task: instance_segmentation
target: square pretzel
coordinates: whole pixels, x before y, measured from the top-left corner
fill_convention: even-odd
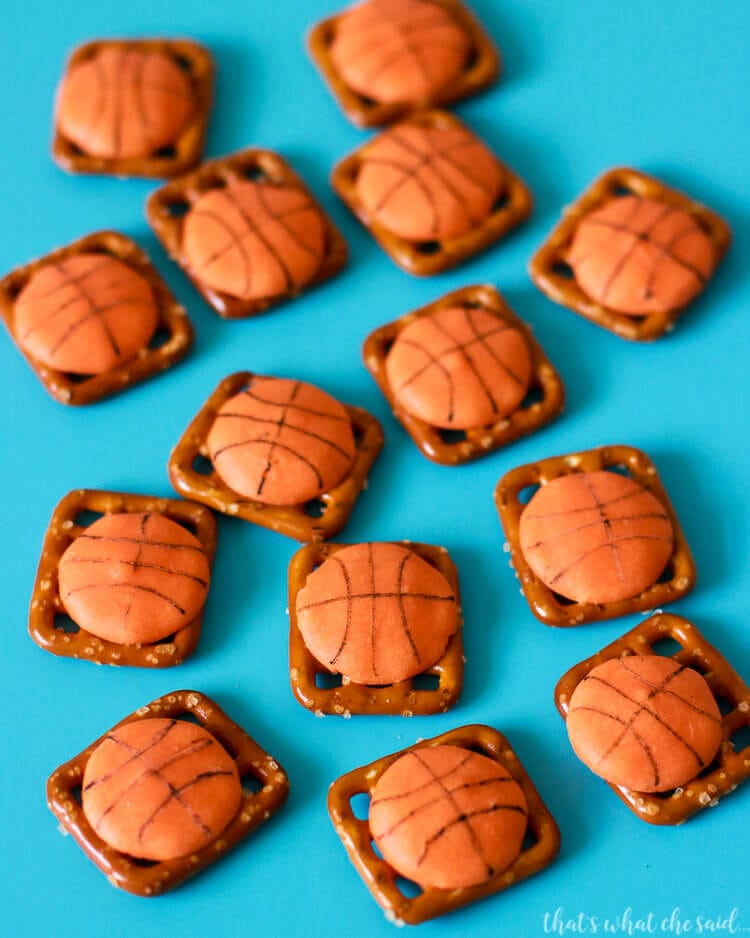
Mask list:
[[[54,655],[92,661],[99,664],[153,668],[169,667],[180,664],[192,654],[200,638],[203,616],[203,610],[190,622],[171,636],[149,644],[123,644],[103,639],[80,627],[74,633],[56,626],[57,617],[68,615],[60,594],[58,574],[59,562],[64,552],[87,528],[81,517],[87,513],[107,514],[152,512],[158,513],[188,529],[198,539],[206,554],[210,570],[216,550],[217,528],[213,514],[201,505],[181,500],[96,490],[74,490],[66,495],[55,508],[46,533],[32,596],[29,617],[29,634],[36,644]]]
[[[716,759],[693,780],[670,792],[646,793],[609,783],[610,787],[638,818],[655,825],[678,825],[706,807],[714,807],[721,798],[732,792],[750,776],[750,744],[737,752],[731,738],[741,727],[750,727],[750,689],[719,651],[711,645],[691,622],[677,615],[659,612],[650,617],[591,657],[574,666],[559,681],[555,690],[555,703],[562,717],[567,717],[571,697],[575,689],[593,668],[607,661],[629,655],[660,654],[655,648],[663,639],[672,639],[682,647],[671,657],[681,665],[693,668],[701,673],[718,702],[723,701],[730,705],[730,709],[721,716],[722,741]]]
[[[524,221],[531,214],[533,203],[531,192],[521,178],[499,160],[497,161],[507,181],[507,187],[498,203],[482,224],[462,235],[438,242],[413,242],[394,234],[372,217],[358,197],[356,184],[363,158],[370,143],[365,143],[338,163],[333,169],[331,183],[335,191],[393,261],[406,272],[419,276],[429,276],[447,270],[488,247]],[[459,119],[445,111],[432,110],[414,113],[404,120],[402,124],[427,128],[448,128],[471,132]]]
[[[614,197],[630,194],[659,201],[690,214],[709,237],[713,245],[718,265],[730,245],[732,232],[721,216],[679,191],[651,176],[631,168],[621,167],[610,170],[597,179],[580,197],[564,210],[562,218],[529,262],[529,273],[533,282],[549,299],[572,310],[592,322],[625,339],[636,341],[651,341],[672,330],[685,306],[662,312],[656,312],[641,316],[630,316],[594,301],[581,290],[566,259],[578,224],[588,215]]]
[[[153,192],[147,202],[146,213],[149,223],[169,255],[181,268],[207,303],[223,318],[234,319],[251,317],[297,296],[337,275],[348,262],[348,249],[345,240],[308,187],[287,161],[274,151],[250,148],[221,158],[205,162],[193,172],[170,182]],[[313,278],[303,286],[272,297],[253,299],[242,299],[209,287],[191,271],[188,259],[182,247],[184,217],[198,198],[210,191],[244,179],[265,180],[268,184],[296,189],[304,193],[321,216],[325,235],[325,252],[319,269]]]
[[[515,315],[499,292],[491,285],[476,285],[453,291],[377,329],[366,338],[363,348],[364,362],[389,404],[397,420],[402,424],[424,456],[442,465],[457,465],[483,456],[543,427],[562,412],[565,402],[565,390],[562,380],[528,325]],[[430,316],[442,309],[453,306],[468,306],[489,312],[522,334],[530,353],[532,369],[529,393],[535,392],[541,395],[541,399],[521,404],[514,412],[490,425],[466,430],[462,439],[454,439],[439,428],[411,414],[399,404],[388,379],[386,364],[388,354],[399,334],[415,319]]]
[[[361,408],[344,404],[354,432],[356,451],[351,471],[338,485],[305,504],[290,506],[276,506],[245,498],[229,488],[212,468],[204,474],[198,471],[195,464],[200,460],[207,460],[206,440],[218,411],[225,402],[245,388],[252,379],[259,376],[251,372],[238,372],[222,380],[185,431],[170,455],[168,466],[170,481],[178,493],[189,499],[202,503],[219,512],[242,519],[304,542],[327,540],[340,532],[348,520],[360,493],[366,486],[368,474],[383,445],[384,439],[382,428],[376,418]],[[311,509],[319,509],[319,515]]]
[[[236,846],[280,809],[288,796],[289,786],[287,775],[275,759],[264,750],[210,698],[196,691],[182,690],[165,695],[131,713],[76,756],[56,769],[47,781],[47,805],[66,831],[70,833],[89,859],[103,872],[112,885],[138,896],[154,896],[169,891],[213,863]],[[170,860],[156,862],[139,860],[111,846],[94,831],[84,813],[80,797],[80,789],[88,761],[95,749],[113,732],[126,724],[150,718],[180,719],[190,717],[215,737],[237,764],[240,780],[247,783],[251,777],[262,787],[256,792],[243,783],[243,797],[236,815],[227,828],[216,839],[194,853]]]
[[[214,67],[211,55],[204,47],[194,41],[185,39],[114,39],[92,41],[80,46],[74,50],[66,65],[66,74],[74,67],[98,54],[103,49],[135,49],[140,51],[160,53],[173,59],[190,78],[195,106],[194,115],[173,145],[152,155],[135,157],[109,158],[87,154],[63,135],[55,122],[52,150],[53,158],[65,170],[72,173],[104,174],[125,177],[165,178],[185,172],[201,161],[213,97]]]
[[[626,445],[613,445],[545,459],[513,469],[500,479],[495,490],[495,502],[507,540],[511,564],[520,580],[521,588],[534,615],[546,625],[568,627],[651,610],[681,598],[694,587],[696,576],[695,564],[677,516],[653,463],[644,452]],[[540,486],[565,475],[623,467],[633,480],[650,492],[661,504],[668,516],[674,533],[673,551],[666,568],[668,579],[664,576],[638,596],[627,600],[597,604],[570,601],[560,596],[544,584],[533,571],[523,555],[520,542],[520,521],[525,505],[520,496],[524,489]]]
[[[309,54],[328,86],[342,111],[351,122],[362,128],[385,125],[397,120],[420,107],[446,105],[475,94],[491,86],[499,76],[501,64],[497,49],[479,21],[461,0],[431,0],[434,4],[448,12],[463,30],[470,42],[471,48],[467,61],[460,75],[425,101],[416,104],[411,102],[377,102],[358,93],[341,78],[332,61],[330,50],[338,25],[346,11],[340,12],[317,23],[310,31],[307,42]]]
[[[560,849],[560,833],[555,821],[506,737],[489,726],[468,725],[419,742],[345,774],[332,783],[328,796],[328,809],[333,824],[353,864],[377,902],[385,911],[387,918],[397,924],[418,924],[502,891],[540,872],[552,863]],[[366,794],[371,797],[379,779],[396,760],[408,752],[446,744],[467,748],[491,759],[506,769],[522,790],[528,804],[528,826],[533,842],[523,848],[511,866],[480,885],[456,889],[426,888],[413,898],[404,894],[398,887],[399,873],[374,851],[369,822],[356,817],[350,803],[355,795]]]
[[[184,358],[192,345],[194,333],[184,308],[177,301],[144,251],[129,237],[114,231],[103,231],[90,234],[41,258],[17,268],[0,281],[0,314],[11,337],[49,394],[60,403],[72,405],[86,405],[115,394],[164,371]],[[149,282],[157,303],[158,321],[155,338],[165,338],[160,344],[154,346],[154,340],[134,358],[98,375],[72,375],[50,367],[22,348],[17,338],[15,326],[15,303],[20,293],[34,275],[48,265],[55,264],[82,253],[96,253],[110,256],[126,264]]]
[[[296,607],[297,595],[304,586],[309,575],[330,556],[349,545],[343,544],[313,544],[304,546],[291,559],[288,576],[290,631],[289,647],[290,681],[293,693],[301,705],[319,715],[337,715],[347,717],[353,714],[425,715],[445,712],[456,703],[462,690],[464,667],[460,594],[458,571],[445,548],[408,541],[394,542],[419,556],[442,574],[449,583],[459,610],[459,624],[442,657],[416,677],[432,676],[438,681],[435,688],[420,688],[418,678],[409,678],[401,682],[377,687],[360,684],[344,679],[340,687],[319,687],[315,676],[335,673],[317,660],[308,649],[299,628]]]

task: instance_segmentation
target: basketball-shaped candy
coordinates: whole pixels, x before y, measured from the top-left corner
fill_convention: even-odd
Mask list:
[[[471,45],[467,33],[445,8],[428,0],[366,0],[338,18],[330,51],[331,59],[339,76],[350,88],[369,99],[383,103],[408,102],[427,102],[460,75],[470,55]]]
[[[205,550],[195,536],[181,525],[158,513],[124,513],[106,515],[94,522],[70,544],[61,557],[58,567],[60,595],[68,615],[82,628],[103,639],[122,644],[150,643],[159,641],[191,623],[203,607],[209,586],[210,570]]]
[[[401,238],[416,242],[437,241],[458,237],[481,226],[489,216],[506,183],[501,166],[484,144],[469,131],[458,127],[425,127],[404,122],[383,133],[364,149],[356,182],[357,196],[370,219]]]
[[[440,745],[411,750],[400,757],[382,774],[373,791],[369,814],[369,823],[372,836],[384,858],[398,873],[426,888],[458,889],[481,884],[511,865],[519,855],[527,826],[527,803],[521,788],[503,766],[486,756],[454,745]]]
[[[321,211],[306,192],[299,189],[246,180],[228,182],[224,188],[212,189],[197,198],[184,220],[182,246],[189,273],[206,287],[245,300],[266,298],[294,293],[312,280],[320,268],[326,248],[325,224]]]
[[[365,543],[346,547],[331,554],[318,569],[312,572],[296,598],[297,622],[305,644],[315,659],[331,671],[340,673],[355,683],[377,685],[396,683],[425,671],[440,659],[459,624],[457,601],[446,578],[417,554],[398,545],[386,543]]]
[[[562,476],[543,485],[534,495],[522,513],[520,523],[520,542],[523,555],[533,571],[546,586],[557,593],[576,602],[609,603],[636,597],[657,581],[672,555],[674,536],[671,521],[661,502],[634,480],[609,471],[595,471]]]
[[[628,195],[614,198],[582,219],[577,226],[567,259],[582,290],[596,302],[624,314],[636,316],[667,312],[683,307],[702,290],[716,267],[716,255],[710,237],[694,216],[685,211],[655,200]]]
[[[669,658],[653,654],[612,659],[592,669],[576,688],[571,697],[566,722],[569,738],[578,757],[594,772],[612,784],[645,792],[667,791],[692,781],[714,759],[722,740],[721,715],[716,701],[703,675]]]
[[[13,310],[15,335],[20,346],[30,355],[49,367],[64,372],[85,375],[101,374],[133,358],[148,345],[158,326],[158,305],[150,284],[142,275],[126,264],[106,254],[82,253],[44,266],[34,273],[15,301]]]
[[[207,446],[215,471],[227,486],[241,496],[267,504],[290,506],[302,504],[334,488],[351,471],[356,449],[350,418],[344,406],[325,392],[307,383],[286,379],[265,378],[253,380],[250,386],[225,402],[219,410],[207,437]]]
[[[220,743],[202,727],[191,722],[172,719],[148,718],[133,721],[111,731],[93,752],[87,762],[82,783],[82,803],[86,819],[96,833],[108,844],[121,852],[137,858],[156,861],[171,860],[200,850],[217,838],[234,818],[241,804],[242,792],[237,765]]]
[[[59,132],[85,154],[108,159],[144,158],[175,145],[194,111],[195,101],[190,78],[173,58],[163,53],[141,49],[134,45],[105,46],[68,69],[59,91],[56,120]]]
[[[531,378],[531,359],[527,344],[520,332],[484,309],[467,306],[441,308],[427,316],[415,318],[400,332],[386,359],[386,373],[393,396],[407,412],[436,427],[463,429],[476,428],[491,424],[514,411],[526,395]]]

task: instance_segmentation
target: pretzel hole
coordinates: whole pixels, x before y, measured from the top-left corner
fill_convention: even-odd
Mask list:
[[[522,853],[532,848],[539,842],[539,838],[530,825],[528,825],[522,842],[521,849]]]
[[[419,242],[415,244],[415,248],[418,253],[429,256],[434,255],[440,252],[442,248],[442,246],[440,242],[433,240]]]
[[[563,606],[567,606],[576,605],[575,601],[571,599],[553,591],[553,596],[558,605]]]
[[[75,515],[73,521],[75,525],[81,527],[87,527],[104,516],[104,512],[99,512],[88,509],[83,509]]]
[[[407,898],[412,899],[417,897],[422,894],[424,890],[416,882],[401,876],[396,876],[395,881],[396,888]]]
[[[725,716],[730,713],[735,709],[734,701],[722,694],[718,693],[714,693],[714,696],[722,716]]]
[[[491,212],[494,213],[500,211],[509,205],[510,201],[509,195],[507,191],[503,191],[496,199],[492,206]]]
[[[466,440],[467,436],[466,431],[459,429],[450,429],[440,428],[438,431],[440,437],[443,443],[450,445],[454,445]]]
[[[384,861],[384,858],[377,844],[374,840],[371,840],[371,848],[374,854],[380,859]]]
[[[479,55],[477,49],[473,47],[470,52],[464,64],[463,70],[467,72],[471,71],[479,62]]]
[[[541,486],[538,484],[532,484],[524,487],[517,493],[517,501],[524,505],[528,503]]]
[[[192,73],[193,69],[193,64],[190,59],[185,56],[177,54],[173,54],[173,59],[179,68],[187,73]]]
[[[262,168],[256,165],[250,165],[242,169],[242,177],[251,181],[268,181],[268,177]]]
[[[69,373],[64,373],[67,381],[72,384],[80,384],[86,382],[93,376],[85,374]]]
[[[652,645],[652,650],[655,654],[667,657],[673,657],[682,650],[682,646],[674,639],[670,637],[665,637],[660,639]]]
[[[167,145],[154,152],[153,157],[160,159],[174,159],[177,155],[177,151],[174,145]]]
[[[730,741],[736,753],[742,752],[750,746],[750,727],[743,725],[731,734]]]
[[[342,686],[343,681],[341,673],[319,672],[315,672],[315,686],[322,689],[334,689]]]
[[[412,679],[412,689],[420,691],[433,691],[439,689],[440,683],[440,675],[429,673],[415,675]]]
[[[362,427],[352,425],[352,431],[354,440],[356,448],[359,449],[364,438],[365,433]]]
[[[353,795],[350,800],[350,808],[354,817],[360,820],[368,820],[371,799],[367,792],[360,792]]]
[[[542,388],[539,386],[532,386],[529,390],[519,406],[519,409],[526,410],[544,401],[544,394]]]
[[[200,475],[209,476],[213,473],[213,465],[209,459],[201,454],[197,454],[193,459],[192,468],[193,471]]]
[[[79,632],[81,627],[65,613],[59,613],[54,615],[53,625],[56,630],[68,634],[75,634]]]
[[[572,267],[566,262],[562,260],[557,260],[552,266],[552,271],[558,278],[569,280],[574,280],[574,272]]]
[[[148,349],[156,350],[164,346],[171,339],[171,333],[166,329],[162,328],[158,328],[151,339],[148,344]]]
[[[720,768],[720,761],[719,757],[721,750],[720,748],[716,755],[712,761],[700,771],[698,778],[703,778],[711,775]]]
[[[367,107],[372,107],[376,106],[377,102],[370,97],[363,95],[359,95],[360,102]]]
[[[622,463],[618,463],[606,467],[606,471],[628,478],[633,478],[633,473],[627,465]]]
[[[674,578],[674,570],[670,561],[660,575],[656,582],[657,584],[670,583]]]
[[[304,511],[307,516],[314,518],[319,518],[323,516],[326,510],[326,506],[325,502],[318,498],[307,502],[304,506]]]
[[[190,205],[188,201],[183,199],[178,199],[167,204],[166,209],[169,216],[173,218],[182,218],[190,211]]]
[[[75,156],[82,156],[86,155],[84,150],[83,150],[77,145],[69,141],[67,141],[69,149],[71,154]]]
[[[635,194],[632,188],[623,182],[616,182],[612,188],[612,194],[616,197],[623,197]]]
[[[128,854],[128,859],[130,863],[134,866],[142,868],[151,868],[157,865],[161,861],[150,860],[142,858],[135,857]]]
[[[19,282],[14,282],[5,286],[5,291],[11,300],[15,301],[25,286],[25,283],[23,284]]]
[[[242,777],[241,782],[243,794],[246,796],[250,796],[258,794],[264,786],[262,781],[261,781],[252,774],[248,774]]]

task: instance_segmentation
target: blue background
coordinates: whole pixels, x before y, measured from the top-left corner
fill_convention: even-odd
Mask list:
[[[652,454],[676,505],[699,566],[699,587],[673,609],[690,617],[749,679],[750,637],[747,633],[748,515],[746,453],[750,208],[747,167],[750,138],[747,49],[748,7],[737,0],[632,0],[627,3],[474,0],[475,7],[503,51],[506,69],[497,88],[458,107],[458,113],[529,182],[538,202],[534,218],[513,236],[454,272],[423,282],[398,271],[335,199],[326,181],[333,162],[364,139],[341,115],[303,50],[304,31],[337,4],[323,0],[210,0],[39,3],[5,0],[1,41],[0,268],[4,271],[92,230],[113,226],[133,236],[148,250],[196,323],[197,341],[192,357],[166,375],[97,406],[74,411],[51,402],[5,334],[0,339],[0,436],[4,442],[2,695],[4,809],[1,931],[6,934],[69,936],[393,934],[348,861],[326,815],[328,783],[355,765],[465,722],[487,721],[508,734],[561,826],[564,847],[549,871],[506,893],[422,928],[430,935],[542,935],[544,912],[615,917],[631,906],[635,915],[727,915],[739,905],[741,925],[750,926],[746,829],[750,785],[681,828],[657,829],[640,822],[574,758],[551,700],[561,672],[632,626],[636,618],[560,632],[534,621],[509,570],[492,498],[493,486],[505,471],[528,460],[607,442],[633,443]],[[345,540],[413,538],[446,545],[459,566],[465,600],[466,692],[453,712],[434,718],[315,719],[292,699],[287,675],[286,567],[295,543],[242,522],[221,518],[219,550],[201,643],[193,659],[175,671],[117,670],[53,657],[39,650],[26,635],[27,606],[42,538],[54,503],[72,487],[98,487],[168,495],[166,458],[185,424],[221,377],[242,368],[306,379],[380,416],[388,441],[345,533]],[[118,35],[192,35],[209,45],[218,63],[217,97],[208,140],[209,157],[256,144],[280,150],[300,170],[351,242],[352,263],[340,278],[261,318],[232,324],[219,320],[165,256],[144,221],[143,205],[153,183],[65,176],[48,155],[53,92],[68,50],[88,38]],[[283,812],[224,860],[180,890],[152,902],[115,892],[69,838],[62,838],[45,806],[44,782],[54,768],[140,704],[178,687],[194,687],[213,696],[287,767],[292,794]],[[469,467],[446,470],[424,461],[395,421],[360,362],[361,341],[372,328],[459,285],[493,281],[538,335],[567,382],[569,401],[565,417],[543,431]],[[713,283],[669,337],[650,346],[632,346],[553,305],[534,289],[525,273],[527,260],[570,200],[602,170],[625,162],[655,173],[724,213],[735,231],[735,244]]]

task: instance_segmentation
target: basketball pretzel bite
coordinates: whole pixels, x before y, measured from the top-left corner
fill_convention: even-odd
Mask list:
[[[532,197],[524,182],[499,160],[463,123],[445,111],[424,111],[412,115],[361,146],[333,168],[332,187],[395,263],[411,274],[426,276],[446,270],[489,246],[527,218],[532,211]]]
[[[345,241],[302,180],[282,157],[270,151],[252,148],[205,163],[196,170],[157,189],[147,201],[147,219],[172,259],[180,266],[209,305],[223,318],[242,318],[258,314],[338,274],[347,262],[348,251]]]
[[[31,601],[28,632],[40,647],[59,656],[79,658],[102,664],[163,667],[179,664],[192,654],[200,637],[203,613],[216,545],[216,524],[211,512],[202,506],[180,500],[91,490],[76,490],[65,496],[55,509],[46,535]],[[98,520],[88,521],[90,515],[99,515]]]
[[[387,124],[418,108],[447,104],[483,90],[496,80],[500,67],[499,56],[492,42],[467,6],[460,0],[366,0],[316,24],[308,36],[308,48],[312,58],[347,117],[361,128]]]
[[[198,413],[173,450],[168,465],[171,483],[179,493],[225,513],[306,542],[324,540],[339,532],[345,524],[366,481],[367,475],[383,444],[382,430],[375,418],[362,409],[344,405],[321,390],[304,382],[255,375],[249,372],[241,372],[224,379]]]
[[[139,896],[156,896],[174,888],[224,855],[280,809],[289,794],[288,778],[281,766],[219,708],[213,700],[193,690],[174,691],[135,711],[51,775],[46,785],[49,808],[88,856],[114,886]]]
[[[388,714],[407,716],[443,712],[455,704],[461,692],[463,677],[463,650],[458,573],[445,548],[406,541],[391,543],[305,545],[294,556],[289,565],[290,681],[294,695],[303,706],[319,715]]]
[[[328,803],[330,818],[353,864],[389,920],[397,924],[418,924],[494,894],[543,870],[553,861],[560,847],[559,829],[506,738],[490,727],[475,725],[458,728],[390,755],[341,776],[329,788]],[[352,798],[364,794],[370,797],[367,819],[354,814]],[[409,896],[404,893],[403,880],[411,880]]]
[[[399,420],[426,458],[445,465],[454,465],[478,458],[544,426],[563,410],[565,398],[563,382],[527,325],[514,314],[495,287],[478,285],[458,289],[373,331],[363,344],[363,360]]]
[[[168,177],[187,171],[200,161],[212,102],[214,66],[210,54],[200,45],[190,40],[128,39],[93,41],[77,48],[70,57],[58,91],[52,152],[57,163],[69,172],[109,174],[119,176]]]
[[[750,746],[740,750],[733,737],[741,729],[750,725],[750,690],[726,660],[689,621],[679,616],[658,612],[596,654],[570,669],[559,681],[555,691],[556,706],[566,722],[572,747],[584,763],[609,783],[610,787],[640,819],[659,825],[680,824],[705,807],[712,807],[750,776]],[[659,650],[659,644],[669,638],[680,647],[670,658]]]
[[[533,614],[547,625],[572,626],[655,608],[688,593],[695,583],[695,566],[676,515],[652,462],[643,452],[628,446],[610,446],[539,461],[510,471],[499,481],[495,493],[496,504],[509,545],[511,560]],[[535,490],[528,501],[520,499],[523,492]]]
[[[616,168],[604,174],[566,210],[562,219],[530,262],[529,271],[534,284],[551,299],[624,338],[639,341],[652,340],[671,330],[686,307],[707,285],[732,240],[729,227],[719,215],[651,176],[629,168]]]
[[[92,403],[166,370],[186,356],[193,342],[193,330],[188,318],[145,253],[130,238],[111,230],[89,235],[17,269],[0,280],[0,313],[14,341],[50,395],[63,404],[80,405]]]

